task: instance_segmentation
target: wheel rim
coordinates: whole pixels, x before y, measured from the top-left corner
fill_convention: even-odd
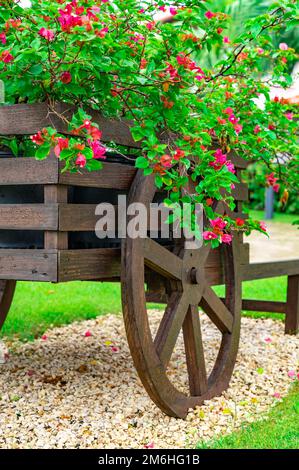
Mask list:
[[[176,255],[149,238],[145,239],[135,239],[125,238],[122,247],[122,297],[124,318],[129,345],[136,369],[144,386],[152,400],[168,415],[182,418],[186,416],[188,409],[200,404],[205,400],[221,393],[227,388],[234,366],[238,349],[240,325],[240,282],[237,272],[237,249],[236,242],[223,248],[223,261],[226,283],[226,295],[225,302],[219,299],[205,279],[204,266],[210,250],[207,246],[197,250],[186,250]],[[145,278],[145,266],[167,279],[173,286],[165,311],[155,337],[151,333],[146,306],[146,298],[144,286]],[[207,375],[198,309],[199,305],[203,309],[222,334],[222,339],[216,360],[209,377]],[[167,377],[167,368],[179,334],[182,329],[183,334],[189,382],[189,395],[182,392]],[[142,202],[147,205],[152,201],[155,191],[153,181],[138,174],[131,190],[129,202]]]
[[[13,299],[16,283],[16,281],[12,281],[0,280],[0,331],[1,329],[7,316]]]

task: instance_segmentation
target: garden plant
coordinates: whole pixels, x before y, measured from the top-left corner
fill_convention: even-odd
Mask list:
[[[74,1],[51,0],[47,1],[33,0],[29,8],[23,9],[18,1],[6,0],[0,4],[0,76],[5,88],[4,104],[47,102],[50,112],[56,113],[55,102],[77,105],[78,110],[67,124],[72,132],[71,138],[58,134],[54,127],[43,128],[29,139],[3,138],[2,142],[17,155],[21,153],[41,159],[47,158],[53,147],[56,157],[65,162],[64,171],[99,170],[109,151],[101,141],[101,129],[90,120],[90,109],[97,110],[105,117],[130,121],[132,136],[142,144],[136,156],[136,166],[149,175],[154,173],[156,186],[169,192],[164,202],[173,208],[174,217],[179,214],[179,203],[202,203],[208,221],[203,236],[214,247],[231,242],[233,231],[267,230],[264,224],[249,218],[230,218],[230,212],[235,206],[231,193],[239,178],[229,156],[234,153],[251,162],[262,162],[266,169],[264,183],[280,193],[281,204],[287,204],[289,191],[298,192],[297,108],[278,98],[270,99],[269,88],[275,86],[289,87],[291,82],[289,71],[297,56],[295,50],[283,41],[275,46],[277,34],[295,29],[298,5],[296,1],[281,0],[273,3],[267,12],[247,21],[239,33],[231,37],[226,34],[230,19],[225,13],[209,10],[205,1],[161,2],[128,0]],[[218,50],[218,58],[208,69],[202,59],[212,50]],[[217,214],[215,202],[224,198],[228,211],[222,215]],[[162,22],[154,18],[157,12],[168,12],[173,21]],[[193,192],[186,191],[189,175],[195,183]],[[111,143],[110,145],[122,156],[126,150]],[[270,72],[265,79],[265,63]]]

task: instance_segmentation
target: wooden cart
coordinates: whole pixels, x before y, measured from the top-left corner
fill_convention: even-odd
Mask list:
[[[185,250],[183,244],[171,239],[165,244],[151,238],[102,241],[96,238],[94,232],[96,220],[95,207],[100,202],[114,202],[119,194],[128,194],[128,202],[142,202],[148,206],[157,195],[153,177],[145,177],[134,166],[113,161],[105,162],[102,171],[73,173],[61,173],[59,160],[53,156],[41,162],[27,157],[15,158],[1,156],[0,161],[0,329],[3,324],[10,308],[17,280],[60,282],[78,280],[121,281],[123,312],[129,345],[137,371],[151,399],[169,416],[185,417],[188,410],[221,393],[228,387],[238,351],[242,302],[241,288],[243,279],[256,279],[287,274],[289,278],[288,298],[286,303],[243,300],[243,308],[254,310],[285,312],[287,316],[286,331],[293,334],[298,330],[299,316],[299,261],[292,261],[276,263],[249,264],[249,245],[244,243],[241,235],[235,237],[232,245],[213,250],[205,246],[196,250]],[[54,125],[60,133],[67,133],[64,123],[49,111],[46,104],[8,106],[0,107],[0,135],[30,135],[49,125]],[[167,374],[167,368],[179,334],[182,329],[189,380],[189,394],[181,392]],[[207,376],[198,308],[204,311],[220,332],[219,348],[212,371]],[[93,118],[103,132],[103,141],[136,148],[127,123],[107,120],[94,113]],[[146,301],[165,303],[166,309],[154,338],[151,332],[147,314]],[[236,208],[235,216],[240,216],[248,192],[245,183],[240,183],[235,190]],[[239,176],[247,164],[241,159],[231,155]],[[218,298],[211,286],[225,284],[225,298]],[[69,116],[73,111],[60,103],[55,110]],[[221,201],[216,209],[220,213],[225,210]]]

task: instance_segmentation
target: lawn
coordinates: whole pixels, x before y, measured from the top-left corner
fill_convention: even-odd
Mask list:
[[[82,282],[74,282],[62,284],[19,282],[11,309],[3,328],[1,334],[7,336],[17,335],[24,340],[31,340],[40,335],[48,328],[70,323],[74,321],[94,318],[99,315],[111,313],[119,314],[121,310],[120,285],[116,283]],[[271,279],[243,283],[244,297],[278,300],[285,300],[286,278]],[[243,314],[258,317],[264,316],[282,319],[283,315],[246,312]],[[220,292],[222,290],[219,286],[216,290]]]
[[[293,387],[291,391],[285,399],[271,410],[267,418],[243,427],[242,429],[236,432],[205,444],[199,443],[197,448],[228,449],[283,449],[299,449],[299,381]]]

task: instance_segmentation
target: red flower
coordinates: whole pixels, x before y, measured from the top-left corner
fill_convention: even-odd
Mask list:
[[[13,61],[14,59],[14,58],[10,53],[10,52],[6,50],[7,51],[3,51],[0,56],[0,61],[1,61],[5,63],[9,63]]]
[[[180,159],[185,157],[185,152],[183,150],[179,149],[177,149],[173,157],[174,160],[180,160]]]
[[[166,154],[165,154],[161,157],[160,161],[161,165],[165,168],[170,168],[172,165],[172,157],[170,155]]]
[[[40,130],[38,133],[30,137],[33,143],[35,143],[37,145],[42,145],[45,141],[45,140]]]
[[[92,335],[92,334],[90,330],[87,330],[84,335],[86,337],[91,337]]]
[[[60,78],[61,82],[65,84],[69,84],[72,80],[72,76],[70,72],[68,71],[66,71],[62,73]]]
[[[146,25],[146,28],[151,31],[152,30],[154,29],[156,24],[155,21],[150,21],[152,22],[148,22]]]
[[[244,226],[245,222],[244,220],[240,218],[236,218],[236,222],[235,220],[237,226],[240,227]]]
[[[260,229],[265,232],[267,231],[267,227],[265,223],[266,222],[261,221],[259,225],[260,225]]]
[[[174,16],[178,13],[176,8],[172,7],[170,7],[170,14]]]
[[[254,128],[254,133],[257,134],[261,131],[261,127],[258,125],[257,124]]]
[[[62,150],[68,148],[69,146],[69,139],[67,138],[60,138],[59,136],[57,143],[57,144],[54,148],[54,152],[57,157],[59,157]]]
[[[102,137],[102,133],[97,127],[93,126],[91,126],[88,132],[91,136],[93,140],[100,140]]]

